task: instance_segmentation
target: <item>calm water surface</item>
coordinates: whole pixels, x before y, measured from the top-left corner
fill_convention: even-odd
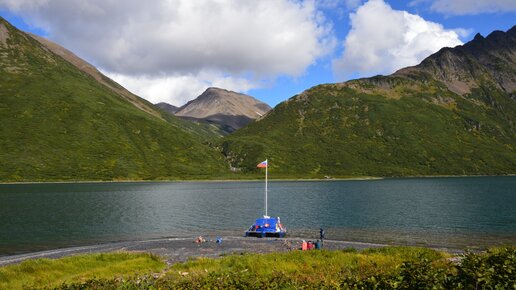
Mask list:
[[[141,183],[17,184],[0,184],[0,255],[4,255],[77,245],[85,245],[103,242],[168,237],[192,237],[196,235],[241,235],[264,210],[263,182],[147,182]],[[457,178],[419,178],[352,181],[274,181],[269,183],[269,215],[280,216],[293,236],[316,237],[320,226],[325,227],[328,238],[371,242],[462,247],[502,244],[516,244],[516,177],[461,177]]]

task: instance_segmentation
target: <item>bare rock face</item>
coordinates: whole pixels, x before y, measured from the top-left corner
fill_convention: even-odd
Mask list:
[[[470,93],[472,89],[477,87],[484,82],[489,82],[509,94],[513,93],[516,89],[516,25],[506,32],[498,31],[494,31],[485,38],[478,33],[473,40],[463,45],[452,48],[444,48],[422,61],[419,65],[402,69],[393,74],[399,76],[416,77],[422,74],[426,74],[437,80],[441,81],[447,86],[449,90],[457,94],[462,95]]]
[[[244,126],[250,122],[266,114],[272,107],[250,96],[243,94],[218,88],[208,88],[203,94],[179,108],[175,115],[187,119],[217,124],[223,127],[225,132],[230,133]]]

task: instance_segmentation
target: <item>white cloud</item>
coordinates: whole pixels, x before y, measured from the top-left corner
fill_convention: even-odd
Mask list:
[[[417,64],[426,57],[443,47],[447,46],[451,47],[462,44],[457,31],[444,29],[442,25],[425,20],[419,16],[402,11],[394,10],[382,0],[370,0],[350,15],[351,23],[351,29],[344,42],[344,51],[341,57],[333,62],[334,73],[340,78],[347,78],[354,73],[360,76],[370,76],[376,74],[389,74],[400,68]],[[464,31],[459,30],[462,34]]]
[[[4,8],[20,16],[31,25],[42,28],[48,33],[48,37],[101,68],[121,78],[143,80],[135,91],[146,91],[153,94],[162,95],[167,93],[154,89],[158,87],[167,88],[170,92],[167,98],[173,98],[172,93],[184,91],[180,88],[189,84],[195,87],[200,83],[216,83],[225,80],[222,84],[242,83],[242,79],[249,79],[247,87],[261,83],[250,80],[249,76],[255,79],[273,79],[278,76],[299,76],[318,59],[333,51],[336,43],[331,25],[317,9],[314,1],[278,0],[245,1],[233,0],[158,0],[150,2],[135,0],[0,0],[0,9]],[[216,79],[194,79],[207,71],[218,73]]]
[[[451,1],[447,0],[435,0],[431,5],[431,9],[438,12],[445,14],[456,15],[472,15],[484,13],[512,12],[516,12],[516,0],[477,0],[473,1],[469,0],[455,0]]]
[[[207,87],[218,87],[240,92],[245,92],[260,85],[259,83],[253,82],[245,78],[233,77],[214,71],[203,71],[196,74],[192,74],[153,76],[134,76],[104,71],[102,72],[132,92],[148,100],[153,103],[166,102],[176,106],[180,106],[200,95]]]

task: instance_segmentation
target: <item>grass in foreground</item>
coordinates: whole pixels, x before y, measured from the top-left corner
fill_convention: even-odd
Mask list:
[[[0,267],[0,289],[22,289],[42,287],[54,288],[59,286],[64,283],[81,283],[93,279],[114,279],[115,277],[141,275],[152,272],[160,272],[166,267],[165,263],[157,256],[145,253],[109,253],[105,254],[96,254],[73,256],[55,260],[49,259],[43,259],[29,260],[16,265]]]
[[[298,282],[302,285],[306,283],[310,284],[316,282],[330,285],[340,277],[349,277],[353,276],[364,277],[377,273],[391,272],[404,261],[415,261],[421,256],[431,260],[436,260],[443,258],[445,254],[424,248],[399,247],[395,248],[370,249],[360,252],[354,250],[334,251],[310,251],[306,252],[300,251],[262,255],[249,254],[228,256],[218,260],[203,258],[181,264],[174,265],[168,273],[164,280],[175,281],[183,280],[189,283],[195,283],[205,280],[209,280],[215,276],[226,277],[239,276],[243,278],[248,277],[251,284],[254,279],[262,280],[266,283],[267,279],[278,277],[287,277]]]
[[[516,247],[495,248],[481,254],[467,253],[460,257],[460,262],[450,260],[451,255],[430,249],[410,247],[387,247],[358,252],[354,250],[332,251],[317,251],[282,253],[260,255],[254,254],[228,255],[217,259],[200,258],[184,263],[178,263],[167,269],[164,275],[157,277],[134,272],[132,277],[119,278],[122,273],[114,271],[104,276],[92,275],[96,277],[85,281],[68,279],[68,284],[60,284],[57,289],[498,289],[516,289]],[[90,271],[96,271],[95,267],[110,268],[103,264],[91,267]],[[32,284],[42,288],[49,284]],[[156,267],[160,269],[160,263],[156,260]],[[150,255],[150,260],[156,259]]]

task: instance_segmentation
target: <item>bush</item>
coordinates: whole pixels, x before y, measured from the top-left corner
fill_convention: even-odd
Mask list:
[[[435,261],[431,263],[428,259],[424,258],[416,262],[403,262],[399,273],[394,275],[376,275],[361,279],[357,277],[349,277],[342,280],[341,287],[355,289],[516,289],[516,248],[513,247],[490,249],[484,254],[477,254],[469,252],[462,256],[457,264],[450,262]]]

